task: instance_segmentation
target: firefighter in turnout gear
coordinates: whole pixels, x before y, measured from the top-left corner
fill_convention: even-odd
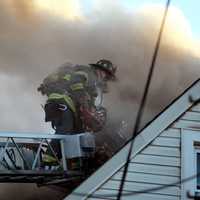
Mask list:
[[[75,134],[84,131],[89,131],[96,132],[101,130],[105,124],[106,120],[106,109],[102,105],[103,92],[104,93],[108,92],[107,82],[116,79],[115,75],[116,69],[110,61],[103,59],[94,64],[84,65],[74,65],[69,64],[61,66],[56,73],[52,74],[45,79],[38,89],[43,95],[47,95],[48,99],[44,107],[45,113],[45,121],[51,121],[53,127],[56,131],[56,133],[62,134],[66,134],[70,133]]]

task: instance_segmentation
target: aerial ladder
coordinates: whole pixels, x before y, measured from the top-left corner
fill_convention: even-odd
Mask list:
[[[0,132],[0,183],[35,183],[39,185],[54,185],[62,183],[81,182],[81,180],[84,180],[87,175],[87,171],[85,168],[87,162],[86,161],[94,156],[95,148],[95,143],[94,136],[90,133],[87,132],[74,135],[41,134],[39,133],[20,133],[4,132]],[[43,162],[43,157],[48,150],[56,161],[54,165],[49,165]],[[54,145],[52,145],[52,141],[56,141],[59,146],[61,154],[61,158],[58,158]]]

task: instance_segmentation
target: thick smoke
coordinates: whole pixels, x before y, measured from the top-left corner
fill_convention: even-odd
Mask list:
[[[83,64],[92,63],[102,58],[109,59],[118,67],[117,77],[119,81],[110,85],[110,93],[105,96],[104,103],[108,108],[109,116],[109,120],[105,129],[98,137],[99,142],[111,147],[109,151],[114,152],[123,142],[129,138],[143,90],[155,45],[163,11],[160,6],[150,6],[131,13],[126,11],[119,3],[113,3],[110,1],[104,5],[105,1],[99,1],[95,8],[83,17],[83,13],[79,13],[81,17],[67,19],[67,16],[60,16],[44,10],[48,8],[40,10],[33,0],[1,0],[0,5],[0,65],[1,95],[0,108],[1,114],[0,129],[9,131],[50,132],[50,127],[44,123],[43,118],[44,114],[39,104],[45,101],[36,90],[39,85],[45,77],[63,63],[68,62],[75,64]],[[143,121],[143,125],[159,112],[196,79],[199,78],[200,53],[196,49],[191,33],[186,20],[177,9],[172,8],[169,13],[170,17],[166,25],[158,57],[149,95],[147,107]],[[30,199],[33,197],[26,197],[24,199]],[[1,194],[1,198],[7,195]],[[20,195],[19,199],[23,199]]]

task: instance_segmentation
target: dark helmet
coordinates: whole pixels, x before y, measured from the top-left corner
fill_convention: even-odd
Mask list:
[[[102,59],[103,60],[99,60],[96,64],[90,64],[93,66],[101,70],[105,71],[108,75],[109,76],[112,78],[115,78],[115,73],[117,68],[114,66],[113,66],[112,62],[108,60]]]

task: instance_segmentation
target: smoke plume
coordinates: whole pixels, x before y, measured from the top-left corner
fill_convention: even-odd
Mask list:
[[[149,69],[164,9],[159,5],[148,5],[132,12],[126,11],[119,1],[95,1],[92,11],[84,13],[78,0],[69,0],[63,4],[69,12],[64,12],[62,7],[51,4],[49,0],[45,0],[47,6],[39,0],[1,0],[0,5],[0,66],[1,94],[0,109],[1,113],[0,130],[7,131],[50,132],[50,126],[44,123],[44,114],[40,106],[44,100],[36,90],[39,85],[45,77],[59,66],[66,62],[70,62],[74,64],[84,64],[93,63],[102,58],[109,59],[118,67],[117,75],[118,81],[110,85],[110,93],[105,96],[104,103],[108,110],[109,120],[103,133],[97,135],[99,142],[111,147],[110,152],[117,150],[122,143],[130,137],[134,121]],[[188,23],[181,11],[171,6],[169,13],[162,40],[148,99],[148,103],[143,121],[143,125],[159,112],[196,79],[199,78],[200,71],[199,66],[200,62],[199,41],[194,40]],[[3,192],[0,199],[5,199]],[[32,199],[28,197],[24,199]]]

